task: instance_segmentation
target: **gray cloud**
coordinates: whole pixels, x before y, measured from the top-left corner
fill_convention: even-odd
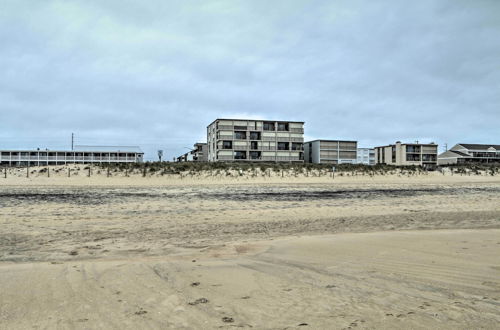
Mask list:
[[[196,141],[204,139],[207,125],[216,117],[242,117],[306,120],[306,136],[312,138],[358,139],[361,145],[372,146],[402,140],[434,141],[440,143],[474,142],[499,143],[500,95],[500,1],[425,0],[416,2],[396,1],[288,1],[271,3],[267,1],[150,1],[147,5],[132,1],[12,1],[0,4],[0,66],[0,139],[2,147],[67,147],[71,131],[77,133],[77,141],[83,144],[139,144],[154,158],[156,148],[164,148],[169,158],[182,152]]]

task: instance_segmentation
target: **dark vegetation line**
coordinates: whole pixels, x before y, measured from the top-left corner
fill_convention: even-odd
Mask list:
[[[127,164],[123,163],[113,164],[102,164],[97,166],[102,168],[123,171],[127,169],[145,169],[150,172],[165,172],[165,174],[177,174],[188,171],[197,172],[202,171],[225,170],[232,170],[253,171],[259,168],[262,172],[269,170],[276,172],[283,170],[303,172],[305,170],[316,170],[331,171],[333,164],[287,163],[267,163],[247,162],[243,163],[231,162],[182,162],[178,163],[158,162],[146,162],[144,163],[135,163]],[[420,166],[394,166],[377,164],[372,166],[360,164],[341,164],[335,166],[335,172],[342,172],[381,173],[388,173],[397,170],[403,170],[411,172],[428,172]],[[463,165],[452,165],[444,166],[460,173],[465,173],[469,171],[479,174],[479,171],[493,171],[493,173],[500,173],[500,164],[467,164]],[[437,168],[440,170],[445,167]]]
[[[254,176],[275,173],[296,176],[301,175],[310,176],[317,176],[332,175],[332,164],[287,163],[229,162],[181,162],[177,163],[165,162],[146,162],[142,163],[129,163],[77,164],[72,164],[53,166],[41,166],[32,168],[30,174],[41,173],[47,173],[47,168],[54,167],[54,173],[69,171],[70,176],[75,166],[83,166],[83,175],[87,172],[94,174],[106,174],[121,173],[126,175],[139,174],[143,176],[160,175],[197,175],[203,172],[211,172],[211,175],[230,175],[229,171],[237,171],[239,175],[248,174]],[[393,174],[412,175],[426,174],[430,171],[449,172],[455,174],[482,175],[486,174],[492,176],[500,174],[500,164],[496,163],[488,164],[470,164],[450,165],[439,167],[435,170],[425,169],[420,166],[394,166],[378,164],[372,166],[360,164],[345,164],[335,165],[335,175],[389,175]],[[0,173],[7,173],[5,167]],[[9,171],[17,168],[10,166]],[[21,170],[27,167],[16,167]],[[93,172],[97,167],[97,173]]]

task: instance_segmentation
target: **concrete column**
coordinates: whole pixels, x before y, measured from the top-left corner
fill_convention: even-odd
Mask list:
[[[402,159],[404,158],[403,155],[404,154],[406,153],[406,149],[404,153],[403,150],[402,145],[400,141],[397,141],[395,145],[396,147],[396,165],[403,165],[406,160],[407,159]]]

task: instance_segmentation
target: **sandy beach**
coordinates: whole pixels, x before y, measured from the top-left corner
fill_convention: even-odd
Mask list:
[[[500,321],[500,176],[443,174],[371,176],[349,175],[332,178],[326,175],[290,176],[278,173],[268,176],[233,175],[229,176],[204,175],[166,176],[117,175],[109,177],[104,173],[87,177],[84,170],[68,178],[64,172],[47,177],[43,173],[26,177],[21,172],[0,179],[0,327],[7,329],[101,329],[228,328],[287,329],[300,328],[323,329],[402,329],[495,329]]]

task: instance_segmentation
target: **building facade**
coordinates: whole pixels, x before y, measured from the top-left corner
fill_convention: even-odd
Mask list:
[[[298,162],[304,162],[303,142],[304,128],[304,122],[286,121],[231,119],[217,119],[207,127],[208,162],[231,161]]]
[[[467,144],[461,143],[456,145],[446,152],[442,153],[438,156],[438,165],[462,164],[475,163],[500,163],[500,145],[472,144]]]
[[[174,159],[178,162],[194,161],[197,162],[206,162],[208,158],[207,147],[207,143],[198,143],[194,144],[194,149]]]
[[[193,161],[191,152],[188,152],[180,156],[176,157],[175,161],[178,162],[188,162]]]
[[[437,164],[438,145],[434,143],[427,144],[411,143],[402,143],[398,141],[394,144],[385,146],[375,147],[375,158],[376,164],[382,164],[400,166],[409,166],[413,165],[417,166],[421,166],[425,168],[434,168]]]
[[[75,146],[74,150],[0,150],[0,165],[7,166],[32,166],[55,165],[78,164],[124,163],[137,163],[143,161],[144,154],[139,147],[121,146]]]
[[[193,155],[193,161],[201,162],[205,162],[208,161],[207,143],[196,143],[195,145],[194,143],[194,148],[191,152]]]
[[[304,143],[304,149],[305,159],[307,163],[326,164],[355,164],[357,157],[357,141],[324,140],[315,140]]]
[[[375,165],[375,149],[371,148],[357,148],[357,159],[356,163],[358,164],[371,165]]]

